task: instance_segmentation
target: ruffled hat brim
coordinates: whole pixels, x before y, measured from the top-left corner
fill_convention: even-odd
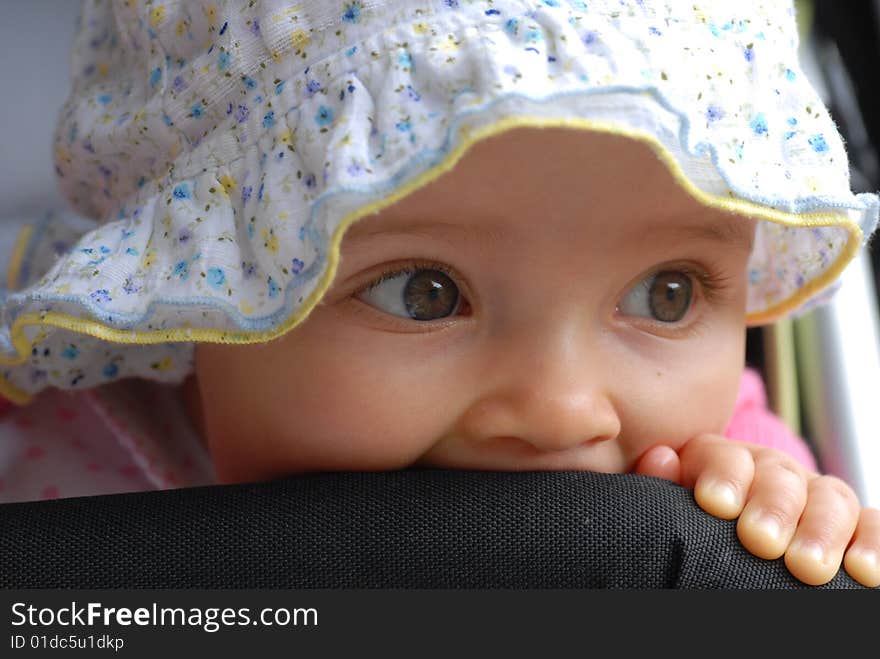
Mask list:
[[[507,1],[488,3],[303,3],[266,15],[232,2],[201,22],[207,47],[175,53],[170,36],[182,24],[196,30],[195,4],[175,15],[127,17],[122,8],[88,4],[86,25],[125,30],[77,60],[94,78],[82,74],[58,130],[56,162],[64,191],[80,211],[101,221],[86,232],[50,220],[22,242],[11,266],[16,283],[3,302],[0,335],[0,392],[19,402],[45,386],[83,387],[130,375],[177,382],[191,370],[193,342],[255,343],[281,336],[305,318],[333,281],[342,236],[349,225],[395,202],[448,171],[475,142],[517,127],[552,127],[616,133],[646,143],[667,166],[677,183],[700,203],[759,219],[749,270],[748,321],[761,324],[802,307],[835,280],[877,223],[878,197],[850,192],[846,155],[834,124],[797,65],[793,19],[781,20],[779,4],[743,3],[717,13],[750,16],[748,24],[698,13],[689,3],[635,3],[622,18],[620,4]],[[114,77],[113,63],[121,67],[142,67],[141,77]],[[107,59],[122,44],[143,60]]]

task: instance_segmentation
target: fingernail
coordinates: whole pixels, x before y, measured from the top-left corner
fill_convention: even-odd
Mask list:
[[[874,571],[880,571],[880,556],[876,551],[868,549],[863,550],[855,548],[851,548],[849,552],[851,556],[851,559],[854,558],[863,564],[864,568]]]
[[[811,541],[795,540],[789,548],[789,550],[808,558],[815,562],[826,564],[828,560],[824,547],[819,542]]]
[[[735,489],[727,483],[716,481],[711,481],[705,485],[705,493],[714,499],[720,504],[729,509],[734,510],[739,507],[739,498]]]
[[[772,541],[779,541],[782,535],[782,528],[777,518],[771,515],[766,515],[759,510],[748,513],[746,521],[751,525],[755,526],[758,531]]]

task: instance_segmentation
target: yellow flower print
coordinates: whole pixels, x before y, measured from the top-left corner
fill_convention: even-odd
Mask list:
[[[158,27],[165,17],[166,9],[164,5],[160,5],[153,8],[150,12],[150,25],[154,28]]]
[[[229,174],[225,174],[218,179],[222,187],[222,191],[224,196],[228,198],[230,192],[234,191],[237,185],[237,181]]]
[[[60,146],[56,148],[55,155],[55,160],[56,164],[67,163],[65,164],[70,164],[72,160],[70,155],[68,151]]]
[[[279,242],[278,238],[274,233],[273,229],[264,228],[262,232],[262,238],[264,242],[264,246],[270,253],[274,254],[278,252],[279,246]]]
[[[290,37],[290,46],[293,51],[298,54],[301,52],[302,48],[310,43],[310,39],[308,33],[302,29],[298,29],[291,32]]]
[[[452,35],[448,35],[447,39],[440,43],[439,48],[441,51],[449,53],[450,52],[456,52],[459,50],[460,42],[456,40]]]
[[[249,315],[253,313],[254,309],[252,306],[245,301],[242,301],[239,306],[242,313]]]
[[[209,27],[214,28],[216,25],[216,19],[217,9],[215,5],[211,4],[203,9],[203,11],[209,23]]]
[[[154,265],[156,258],[156,249],[148,249],[145,254],[143,261],[143,265],[145,269],[149,269]]]
[[[169,371],[173,366],[173,361],[171,357],[166,357],[152,364],[151,363],[151,368],[159,372]]]
[[[429,27],[426,23],[422,22],[417,23],[413,24],[413,30],[418,34],[425,34],[429,31]]]

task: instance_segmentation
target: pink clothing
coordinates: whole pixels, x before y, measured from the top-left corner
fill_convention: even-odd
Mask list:
[[[177,387],[129,378],[108,386],[77,392],[45,390],[28,407],[0,409],[0,503],[152,490],[216,483],[209,457],[187,417]],[[745,369],[735,410],[726,432],[729,438],[781,449],[813,470],[817,466],[808,446],[767,409],[763,384],[757,372]]]
[[[813,471],[817,471],[817,465],[813,452],[804,440],[792,432],[783,421],[768,409],[764,385],[760,375],[752,369],[746,368],[742,377],[734,412],[725,432],[725,436],[732,439],[778,449],[788,454]]]

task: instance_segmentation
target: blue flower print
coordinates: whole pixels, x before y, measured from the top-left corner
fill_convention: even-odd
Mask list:
[[[356,1],[349,4],[345,5],[345,10],[342,16],[342,20],[349,23],[354,24],[359,22],[362,8],[361,3]]]
[[[151,87],[155,87],[161,79],[162,75],[162,70],[160,67],[156,67],[151,71],[150,75],[149,80]]]
[[[526,32],[525,37],[526,41],[531,42],[535,42],[543,40],[543,34],[541,30],[537,29],[531,29]]]
[[[453,9],[458,9],[460,5],[459,4],[459,0],[445,0],[445,5],[450,8]]]
[[[306,91],[308,96],[311,97],[322,89],[321,83],[315,79],[311,79],[306,86]]]
[[[139,289],[134,283],[130,277],[125,280],[122,288],[125,293],[130,295],[136,293]]]
[[[816,134],[808,138],[808,142],[814,151],[814,152],[819,153],[827,152],[830,149],[825,139],[823,134],[819,133],[821,134]]]
[[[257,83],[252,77],[244,75],[242,78],[243,83],[248,90],[254,89],[257,85]]]
[[[257,271],[257,267],[255,263],[249,262],[242,262],[242,269],[243,275],[245,279],[250,279],[255,276]]]
[[[753,62],[755,57],[753,48],[753,44],[750,43],[744,48],[743,53],[745,58],[747,62]]]
[[[175,93],[179,93],[187,89],[188,85],[183,77],[178,75],[173,79],[171,88]]]
[[[108,289],[101,289],[94,291],[90,294],[90,298],[97,303],[104,303],[112,301],[112,298],[109,293]]]
[[[193,118],[201,118],[204,113],[204,109],[201,103],[194,103],[190,109],[190,113]]]
[[[132,247],[130,247],[126,249],[126,255],[133,256],[138,256],[139,253],[137,249]]]
[[[178,240],[180,243],[184,243],[188,241],[192,236],[191,232],[188,228],[184,227],[179,232],[178,236]]]
[[[243,206],[248,202],[251,197],[252,193],[252,186],[243,186],[241,190],[241,202]]]
[[[178,277],[182,280],[187,280],[189,272],[189,267],[187,261],[179,261],[174,267],[172,272],[172,276]]]
[[[272,127],[275,123],[274,111],[269,111],[263,118],[262,122],[262,126],[267,129]]]
[[[789,69],[786,69],[785,75],[787,80],[789,81],[793,81],[796,79],[796,75],[793,70]]]
[[[108,378],[112,378],[117,376],[119,371],[117,364],[114,362],[110,362],[103,368],[102,372],[104,376]]]
[[[238,105],[235,112],[235,117],[238,123],[242,123],[249,117],[250,111],[248,107],[244,105]]]
[[[176,186],[173,190],[172,196],[176,199],[190,199],[190,193],[188,185],[185,183],[181,183]]]
[[[318,126],[325,127],[333,123],[335,116],[333,109],[327,106],[321,105],[318,110],[315,116],[315,121]]]
[[[232,56],[231,52],[223,50],[220,53],[218,57],[218,66],[220,71],[225,71],[228,67],[231,61]]]
[[[75,360],[79,353],[78,347],[73,344],[70,344],[63,349],[60,354],[64,358],[70,360]]]
[[[758,113],[752,120],[750,123],[750,126],[755,135],[764,135],[768,133],[768,129],[766,119],[763,113]]]
[[[421,96],[411,85],[407,85],[406,90],[407,94],[412,101],[418,102],[421,100]]]
[[[214,267],[216,268],[210,268],[207,272],[207,282],[213,289],[220,289],[224,284],[226,280],[223,269]]]
[[[711,123],[720,119],[724,117],[724,113],[723,109],[718,106],[714,105],[710,105],[706,111],[706,115],[707,121]]]
[[[299,274],[303,270],[304,266],[304,262],[297,258],[292,259],[291,271],[295,274]]]
[[[402,68],[407,69],[411,68],[413,63],[412,58],[410,53],[406,51],[402,51],[398,56],[398,63]]]
[[[280,288],[277,284],[272,277],[269,277],[268,282],[268,294],[269,298],[273,298],[277,297],[280,292]]]
[[[112,101],[113,97],[111,94],[102,94],[97,97],[98,103],[104,106],[108,105]]]
[[[282,92],[284,88],[284,81],[280,81],[282,82],[277,83],[275,87],[275,91],[276,95],[280,95]]]

